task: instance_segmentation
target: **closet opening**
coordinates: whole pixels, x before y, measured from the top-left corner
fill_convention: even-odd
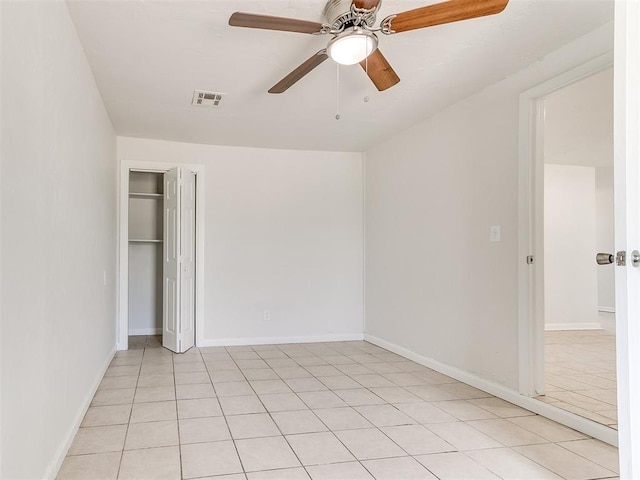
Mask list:
[[[202,263],[201,246],[203,242],[203,217],[199,199],[203,197],[203,172],[195,172],[192,168],[180,167],[154,169],[129,167],[122,170],[121,179],[120,256],[120,317],[118,323],[118,350],[129,349],[129,337],[136,338],[156,336],[165,348],[177,353],[184,353],[196,344],[196,332],[200,333],[199,319],[203,316],[201,299],[202,279],[200,264]]]
[[[162,173],[152,172],[131,171],[129,175],[128,232],[128,255],[129,259],[128,274],[129,279],[128,312],[129,323],[128,328],[128,336],[157,336],[162,334],[163,308],[163,216],[164,182]]]

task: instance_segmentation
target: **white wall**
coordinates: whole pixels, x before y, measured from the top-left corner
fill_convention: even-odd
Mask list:
[[[599,328],[597,309],[598,286],[597,281],[597,266],[595,262],[596,242],[596,215],[595,168],[582,166],[544,164],[544,264],[545,328],[549,330]]]
[[[545,113],[544,126],[544,157],[546,163],[554,164],[605,167],[613,167],[613,68],[609,67],[547,95],[544,100]]]
[[[615,254],[614,237],[614,206],[613,167],[597,167],[595,171],[596,229],[596,251]],[[615,295],[614,264],[604,266],[598,266],[597,271],[598,295],[598,306],[600,310],[613,312],[615,308]]]
[[[363,305],[362,154],[221,147],[118,137],[118,155],[120,161],[148,161],[204,165],[206,178],[205,244],[205,342],[253,342],[266,340],[362,338]],[[271,321],[263,321],[263,310],[271,311]]]
[[[540,61],[369,150],[366,155],[366,332],[370,336],[514,389],[518,389],[518,260],[517,256],[518,154],[519,93],[612,49],[613,27],[609,24],[549,55]],[[502,225],[502,243],[489,243],[490,225]]]
[[[115,338],[116,170],[115,135],[64,2],[2,2],[2,172],[1,176],[2,234],[1,242],[2,328],[2,465],[1,478],[43,478],[54,474],[91,398],[115,346]],[[103,286],[103,271],[107,281]]]

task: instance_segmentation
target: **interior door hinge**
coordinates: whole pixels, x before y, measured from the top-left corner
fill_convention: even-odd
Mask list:
[[[534,257],[531,255],[530,255],[526,257],[526,263],[530,265],[534,263]]]

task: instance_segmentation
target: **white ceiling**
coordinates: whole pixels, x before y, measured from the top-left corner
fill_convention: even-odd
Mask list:
[[[613,19],[613,0],[512,0],[502,14],[388,36],[380,35],[380,48],[402,80],[399,84],[384,92],[377,92],[358,65],[340,68],[340,120],[336,120],[336,64],[328,60],[282,95],[269,95],[266,91],[299,64],[326,45],[329,37],[229,27],[227,21],[233,11],[240,11],[320,21],[324,0],[216,0],[202,1],[132,0],[116,1],[70,0],[69,7],[117,135],[209,144],[316,150],[361,151],[520,69],[570,41]],[[218,109],[197,108],[190,105],[194,88],[227,93]],[[385,0],[377,18],[436,2],[431,0]]]
[[[613,72],[611,67],[555,92],[545,98],[544,156],[545,154],[545,163],[599,167],[613,167]]]

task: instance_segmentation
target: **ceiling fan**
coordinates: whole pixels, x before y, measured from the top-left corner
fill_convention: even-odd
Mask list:
[[[328,0],[323,13],[327,23],[239,12],[233,13],[229,20],[230,26],[284,31],[320,35],[328,34],[332,36],[326,48],[319,51],[295,69],[270,89],[269,93],[275,94],[284,92],[319,65],[329,58],[340,64],[347,65],[360,64],[379,91],[387,90],[401,80],[378,48],[378,38],[376,32],[388,35],[499,13],[504,10],[509,0],[451,0],[387,16],[375,27],[376,17],[382,0]]]

